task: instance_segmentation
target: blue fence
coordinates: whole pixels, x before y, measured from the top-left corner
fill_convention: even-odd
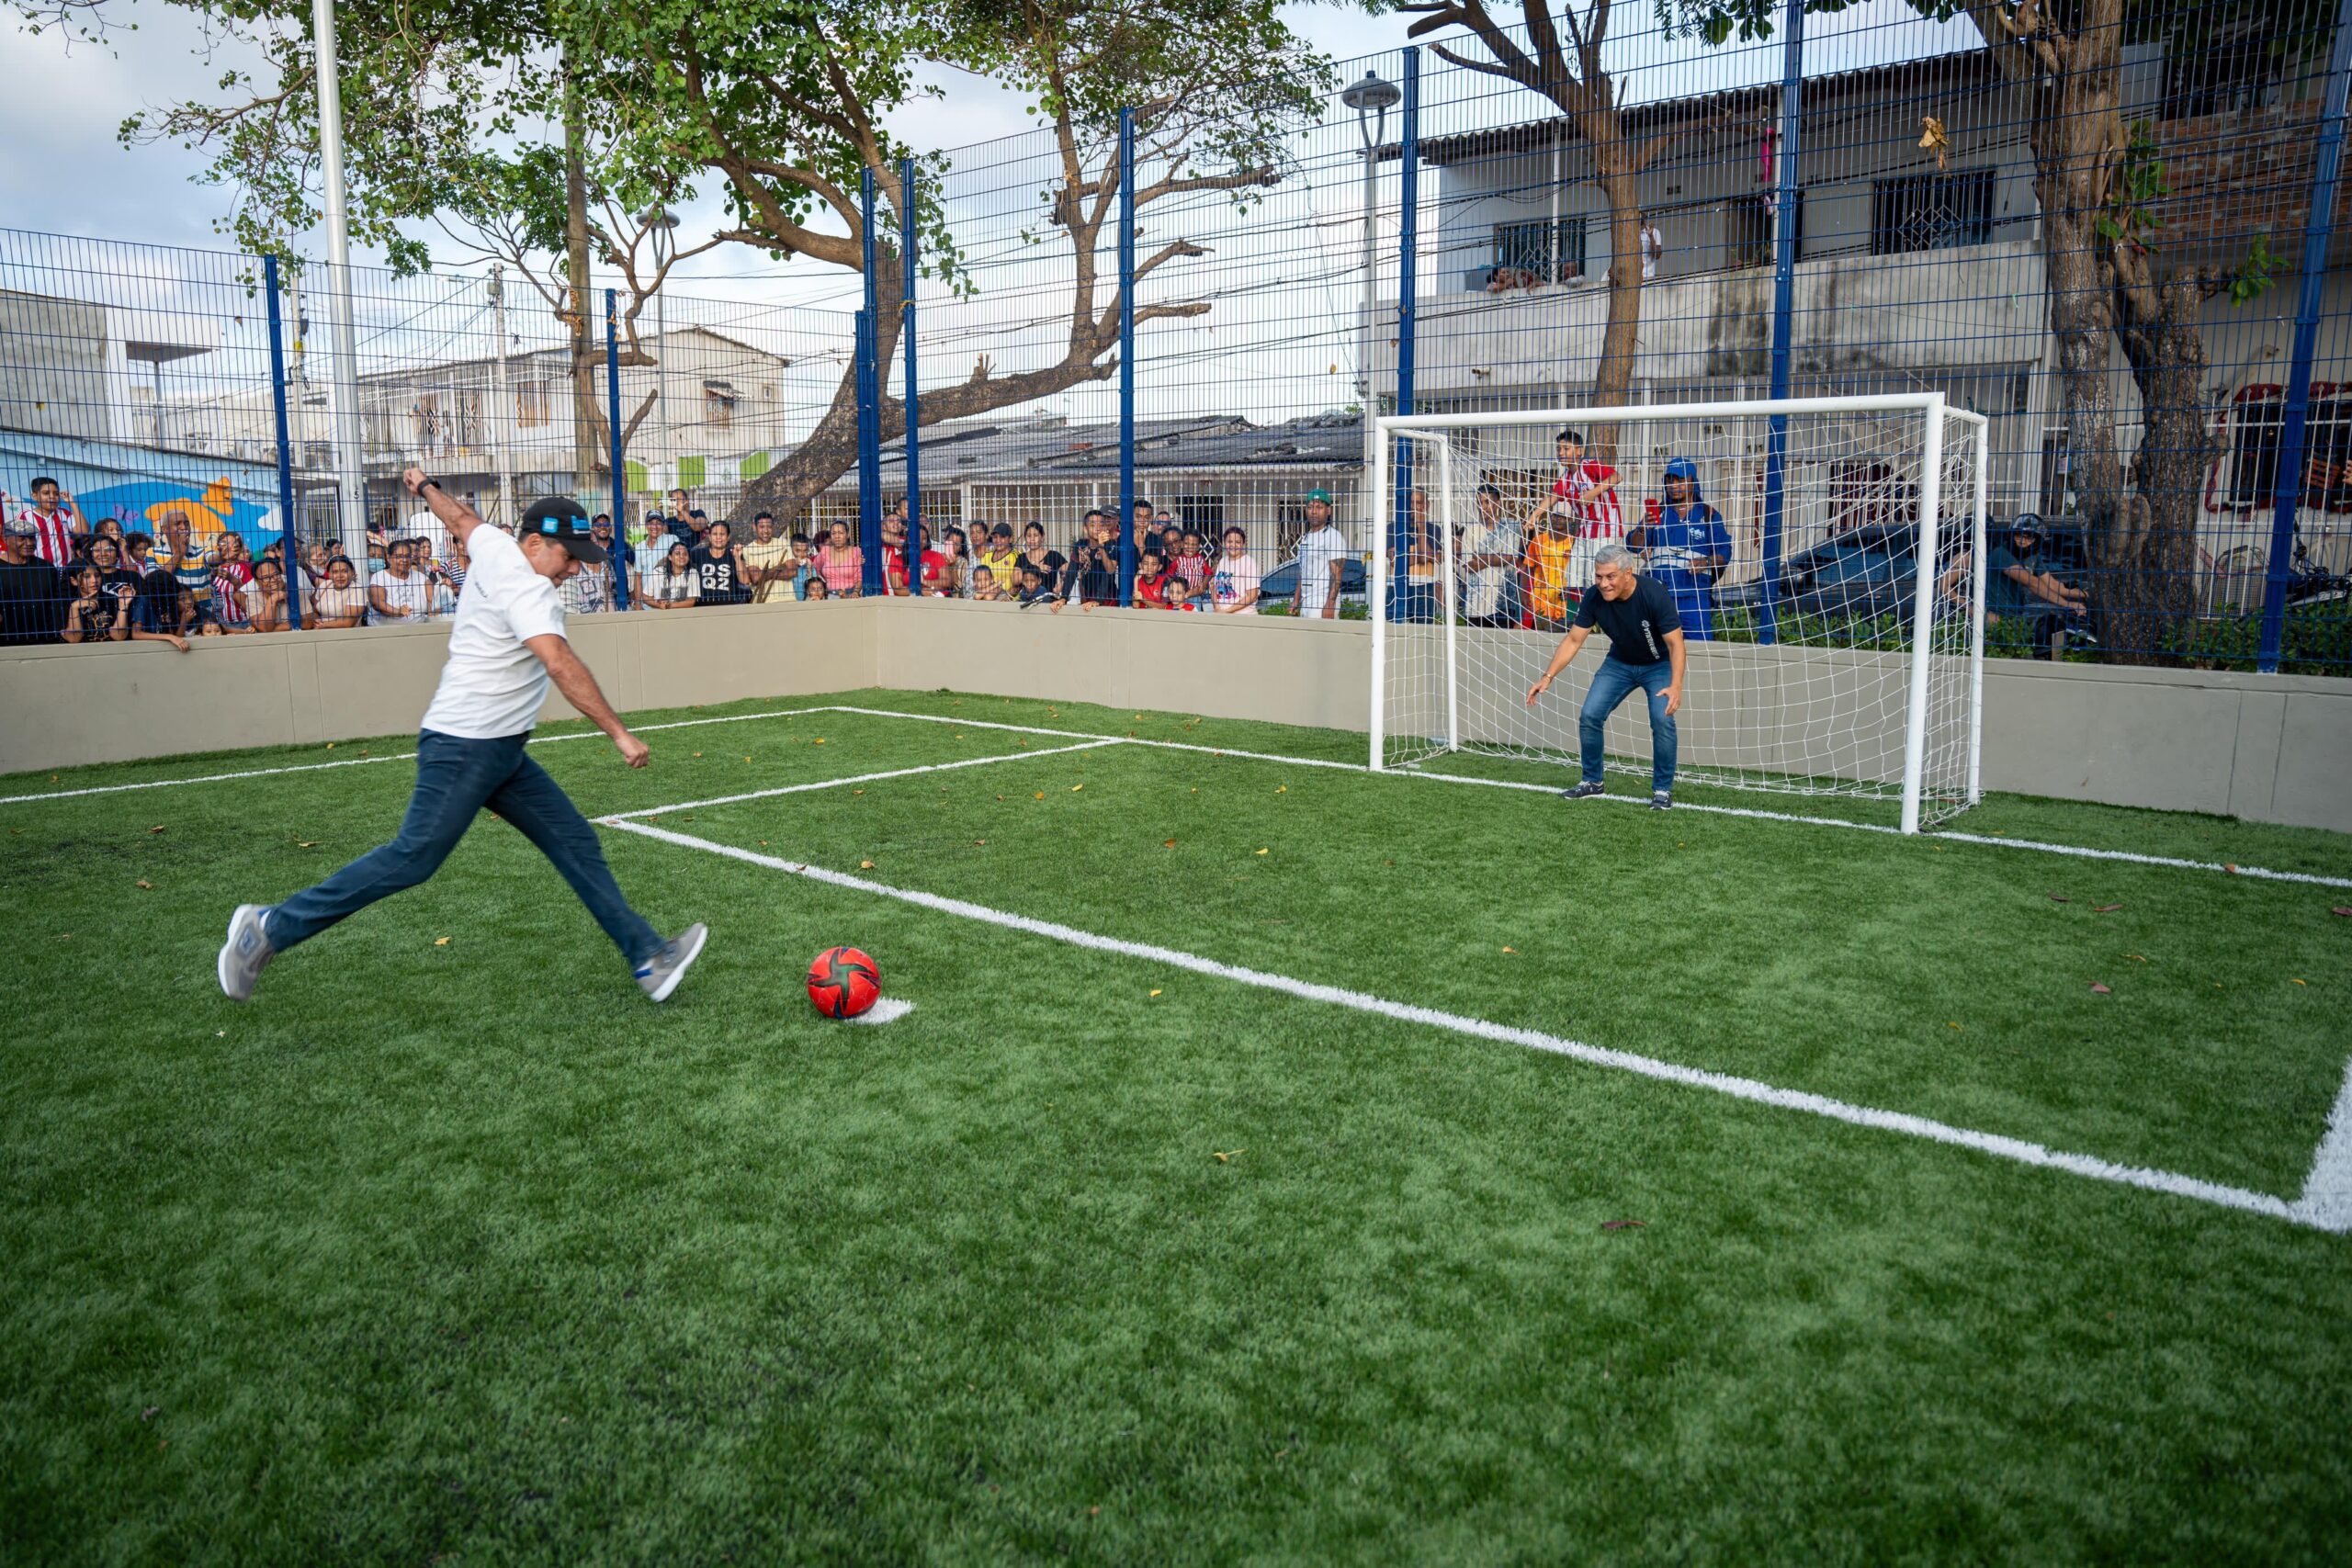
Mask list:
[[[1992,652],[2352,673],[2352,288],[2339,176],[2352,31],[2342,6],[2138,7],[2107,37],[2080,32],[2044,51],[1883,1],[1808,15],[1788,3],[1720,42],[1620,14],[1598,46],[1599,75],[1517,32],[1441,27],[1419,48],[1306,67],[1289,106],[1239,123],[1216,101],[1164,106],[866,170],[860,273],[769,264],[646,288],[600,275],[584,326],[545,259],[409,278],[361,268],[342,287],[314,264],[0,231],[0,482],[18,512],[32,477],[55,475],[120,529],[201,508],[196,531],[338,541],[354,558],[416,524],[395,477],[416,461],[501,518],[544,494],[571,493],[638,536],[674,490],[744,538],[765,510],[780,542],[847,525],[857,564],[832,586],[877,594],[914,578],[953,592],[1017,590],[989,530],[1062,569],[1105,560],[1081,592],[1119,603],[1161,601],[1176,555],[1196,577],[1226,530],[1240,529],[1269,612],[1296,590],[1284,575],[1315,492],[1328,492],[1357,551],[1406,547],[1406,484],[1385,518],[1367,491],[1370,416],[1933,389],[1991,420],[1993,525],[2041,519],[2033,572],[2085,595],[2085,610],[2011,615]],[[1835,634],[1781,625],[1784,581],[1857,525],[1898,521],[1917,500],[1903,474],[1846,456],[1826,508],[1787,505],[1788,431],[1770,424],[1724,500],[1756,637]],[[355,361],[338,367],[320,324],[348,293]],[[1649,495],[1665,452],[1623,453],[1628,498]],[[809,570],[763,587],[798,597]]]

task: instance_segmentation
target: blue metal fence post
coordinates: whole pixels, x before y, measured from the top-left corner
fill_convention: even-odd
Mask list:
[[[280,532],[281,561],[287,590],[288,627],[298,631],[301,626],[302,566],[294,529],[292,468],[287,396],[278,258],[274,254],[264,255],[264,280],[266,300],[281,527]]]
[[[863,305],[858,347],[859,539],[864,559],[862,590],[868,597],[887,592],[881,536],[880,461],[880,404],[882,378],[879,362],[879,310],[876,216],[876,183],[873,167],[861,170],[860,207]]]
[[[1118,152],[1120,186],[1118,257],[1120,298],[1120,437],[1119,604],[1132,606],[1136,563],[1136,542],[1134,530],[1136,430],[1135,324],[1136,259],[1135,166],[1135,123],[1133,107],[1121,108],[1118,126]]]
[[[855,372],[859,538],[862,556],[861,592],[869,596],[881,592],[885,585],[881,559],[878,441],[878,413],[875,352],[876,337],[872,317],[863,310],[855,314]]]
[[[2278,673],[2282,654],[2286,592],[2292,564],[2295,514],[2301,495],[2312,375],[2327,253],[2333,232],[2348,89],[2352,85],[2352,0],[2339,0],[2304,234],[2299,304],[2277,472],[2274,510],[2257,668],[2262,673]]]
[[[1399,150],[1400,181],[1400,220],[1396,368],[1394,412],[1401,415],[1414,412],[1418,217],[1419,51],[1417,45],[1404,49]],[[1393,502],[1389,546],[1393,566],[1390,583],[1391,620],[1410,618],[1417,609],[1408,605],[1405,615],[1395,615],[1393,607],[1406,602],[1411,533],[1412,460],[1408,444],[1399,439],[1393,447],[1392,474]]]
[[[917,186],[914,159],[906,156],[899,163],[902,295],[901,299],[905,431],[904,448],[908,513],[908,542],[906,547],[910,592],[921,593],[924,536],[921,486],[918,389],[916,278],[918,264]]]
[[[1798,169],[1802,98],[1804,0],[1784,0],[1782,74],[1776,163],[1774,281],[1770,396],[1776,400],[1790,397],[1794,274],[1798,232],[1800,186]],[[1777,596],[1784,524],[1787,415],[1770,415],[1768,442],[1757,635],[1759,642],[1770,645],[1777,641]]]
[[[616,545],[624,558],[611,562],[615,608],[628,608],[626,576],[626,485],[624,430],[621,423],[618,374],[616,289],[607,288],[605,295],[605,360],[607,381],[606,392],[611,484],[611,513],[614,522]]]

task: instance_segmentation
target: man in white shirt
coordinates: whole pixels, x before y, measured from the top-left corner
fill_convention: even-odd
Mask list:
[[[1462,614],[1468,624],[1492,628],[1507,627],[1517,624],[1510,591],[1512,578],[1522,553],[1521,531],[1505,510],[1501,491],[1492,483],[1483,483],[1476,492],[1477,517],[1462,533],[1459,550],[1462,579]]]
[[[1665,251],[1662,235],[1652,220],[1644,218],[1640,231],[1640,247],[1641,276],[1645,282],[1655,279]]]
[[[216,966],[221,988],[232,1000],[246,1001],[268,960],[383,897],[428,880],[456,846],[480,810],[487,808],[521,831],[548,857],[629,962],[641,988],[655,1001],[665,1001],[701,951],[707,931],[698,922],[667,942],[627,901],[607,868],[594,829],[525,748],[550,684],[612,740],[629,767],[646,767],[650,749],[625,727],[566,639],[559,587],[582,567],[605,559],[575,501],[562,496],[536,503],[524,516],[520,542],[491,527],[417,468],[402,478],[469,549],[471,565],[451,632],[447,664],[420,728],[415,789],[396,838],[275,907],[242,905],[234,912]]]
[[[1338,618],[1342,578],[1348,549],[1344,536],[1334,522],[1329,491],[1320,489],[1311,491],[1306,505],[1307,531],[1301,539],[1297,560],[1298,570],[1293,604],[1294,614],[1300,618]]]

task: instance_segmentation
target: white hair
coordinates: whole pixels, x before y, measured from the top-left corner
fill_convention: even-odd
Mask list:
[[[1634,553],[1622,545],[1612,544],[1601,548],[1595,557],[1595,567],[1608,566],[1631,572],[1638,570],[1638,559]]]

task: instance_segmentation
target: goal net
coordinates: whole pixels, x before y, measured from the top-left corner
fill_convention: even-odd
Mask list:
[[[1986,421],[1931,393],[1884,396],[1382,418],[1374,455],[1373,767],[1395,769],[1460,752],[1578,765],[1581,705],[1609,646],[1598,634],[1535,705],[1525,700],[1592,581],[1596,556],[1611,543],[1633,548],[1640,571],[1671,592],[1684,629],[1688,671],[1679,715],[1679,784],[1897,802],[1904,832],[1950,818],[1977,799],[1985,560]],[[1648,705],[1637,688],[1602,730],[1606,768],[1650,774]]]

